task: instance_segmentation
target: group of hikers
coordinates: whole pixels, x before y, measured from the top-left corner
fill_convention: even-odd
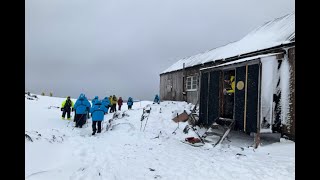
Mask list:
[[[93,100],[92,98],[91,105],[85,94],[81,93],[79,97],[74,104],[69,95],[66,100],[63,101],[61,107],[62,115],[62,119],[65,119],[66,114],[69,121],[71,118],[71,112],[75,111],[74,123],[76,123],[75,127],[83,128],[82,127],[90,117],[90,112],[92,119],[92,124],[93,136],[96,132],[101,134],[101,123],[104,119],[104,115],[109,113],[116,112],[116,104],[118,104],[118,110],[121,111],[121,107],[123,104],[122,96],[117,99],[116,95],[106,97],[100,101],[97,95]],[[130,96],[127,101],[128,109],[132,109],[133,104],[133,100]],[[156,95],[153,103],[157,103],[160,104],[160,96]],[[110,112],[109,110],[110,107]]]
[[[86,122],[89,117],[90,119],[90,115],[91,113],[92,121],[92,127],[93,131],[92,135],[94,135],[96,132],[99,133],[101,132],[101,123],[104,119],[104,115],[109,113],[108,112],[110,107],[110,113],[115,112],[116,110],[116,105],[118,102],[118,110],[121,110],[121,107],[123,103],[122,97],[117,98],[115,95],[99,100],[97,95],[93,100],[92,98],[91,105],[85,94],[81,93],[78,99],[77,99],[75,103],[70,99],[70,96],[66,97],[68,98],[62,102],[61,110],[62,112],[62,119],[65,119],[66,113],[67,115],[67,119],[70,120],[71,116],[71,112],[75,111],[74,123],[75,122],[76,123],[75,127],[77,127],[82,128],[82,127]],[[131,109],[133,104],[133,100],[130,96],[127,101],[128,109]],[[98,128],[95,127],[98,126]]]
[[[96,132],[101,134],[101,123],[104,119],[104,115],[109,113],[116,112],[116,104],[118,104],[118,110],[121,111],[121,107],[123,104],[122,96],[117,99],[116,95],[106,97],[100,101],[97,95],[93,100],[92,98],[91,105],[85,94],[81,93],[79,97],[74,104],[69,95],[66,100],[63,101],[61,106],[62,116],[63,120],[67,114],[67,120],[71,120],[71,112],[75,111],[74,123],[76,123],[75,127],[82,128],[82,127],[90,117],[91,113],[92,120],[92,124],[93,136]],[[130,96],[127,101],[128,109],[131,110],[133,105],[133,100]],[[160,97],[156,95],[153,103],[160,103]],[[110,112],[109,110],[110,107]]]

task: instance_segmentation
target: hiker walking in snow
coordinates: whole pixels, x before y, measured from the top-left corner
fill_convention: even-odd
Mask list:
[[[91,105],[89,101],[87,99],[84,94],[81,93],[79,97],[74,105],[75,112],[75,118],[76,126],[74,127],[78,127],[82,128],[86,121],[87,114],[90,110]]]
[[[111,103],[112,107],[111,107],[113,112],[116,112],[116,109],[117,99],[115,95],[114,96],[113,94]]]
[[[94,135],[97,131],[97,133],[101,133],[101,123],[104,119],[104,114],[108,111],[106,107],[104,105],[103,106],[101,101],[97,100],[93,106],[90,110],[92,119],[92,128],[93,132],[92,135]],[[98,128],[97,130],[96,125],[97,123]]]
[[[119,105],[118,110],[121,111],[121,107],[123,103],[122,97],[119,97],[118,102],[118,107]]]
[[[112,104],[112,94],[111,96],[110,94],[109,99],[110,104],[109,105],[110,109],[110,113],[114,112],[113,111]]]
[[[92,101],[92,108],[93,106],[94,105],[97,100],[98,102],[98,96],[95,96],[94,100],[93,98]]]
[[[133,101],[131,97],[129,97],[127,102],[128,108],[128,109],[132,109]]]
[[[70,117],[71,109],[73,112],[73,109],[74,105],[72,99],[71,101],[70,96],[68,96],[66,100],[63,101],[61,107],[61,111],[63,111],[62,115],[62,119],[65,119],[66,112],[67,114],[67,120],[70,120],[71,116]]]
[[[105,114],[108,114],[108,110],[110,106],[110,102],[108,98],[109,97],[105,97],[102,101],[102,103],[101,101],[102,105],[104,105],[106,107],[107,111]]]
[[[155,96],[153,104],[157,103],[160,104],[160,99],[157,93],[156,96]]]

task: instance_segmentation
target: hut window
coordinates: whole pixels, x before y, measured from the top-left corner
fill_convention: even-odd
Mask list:
[[[197,90],[197,83],[198,81],[197,76],[190,76],[188,77],[187,78],[186,85],[186,89],[189,90]]]

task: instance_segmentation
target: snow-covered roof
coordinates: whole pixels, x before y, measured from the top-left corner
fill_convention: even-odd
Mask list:
[[[183,69],[183,63],[185,63],[185,68],[190,67],[201,64],[218,60],[224,59],[242,54],[265,49],[276,46],[289,43],[295,40],[295,12],[292,13],[287,15],[270,21],[255,29],[238,41],[204,52],[196,55],[181,59],[162,72],[163,73],[169,72],[181,69]]]
[[[256,59],[270,56],[274,56],[278,54],[282,54],[280,53],[268,53],[270,54],[265,54],[253,56],[245,58],[239,59],[235,61],[229,62],[222,64],[210,67],[204,68],[199,69],[202,70],[200,71],[205,70],[215,68],[228,65],[233,64],[235,64],[243,62],[252,60]]]

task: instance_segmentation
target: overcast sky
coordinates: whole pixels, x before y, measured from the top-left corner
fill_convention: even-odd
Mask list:
[[[27,91],[39,94],[53,92],[54,96],[64,97],[68,95],[77,98],[80,93],[84,93],[90,98],[97,95],[101,98],[111,95],[121,96],[126,99],[130,96],[135,99],[152,100],[155,94],[159,93],[160,78],[159,74],[181,58],[188,57],[225,44],[238,40],[255,28],[270,20],[293,12],[295,8],[295,2],[291,0],[25,0],[25,55],[26,69],[25,86]]]

